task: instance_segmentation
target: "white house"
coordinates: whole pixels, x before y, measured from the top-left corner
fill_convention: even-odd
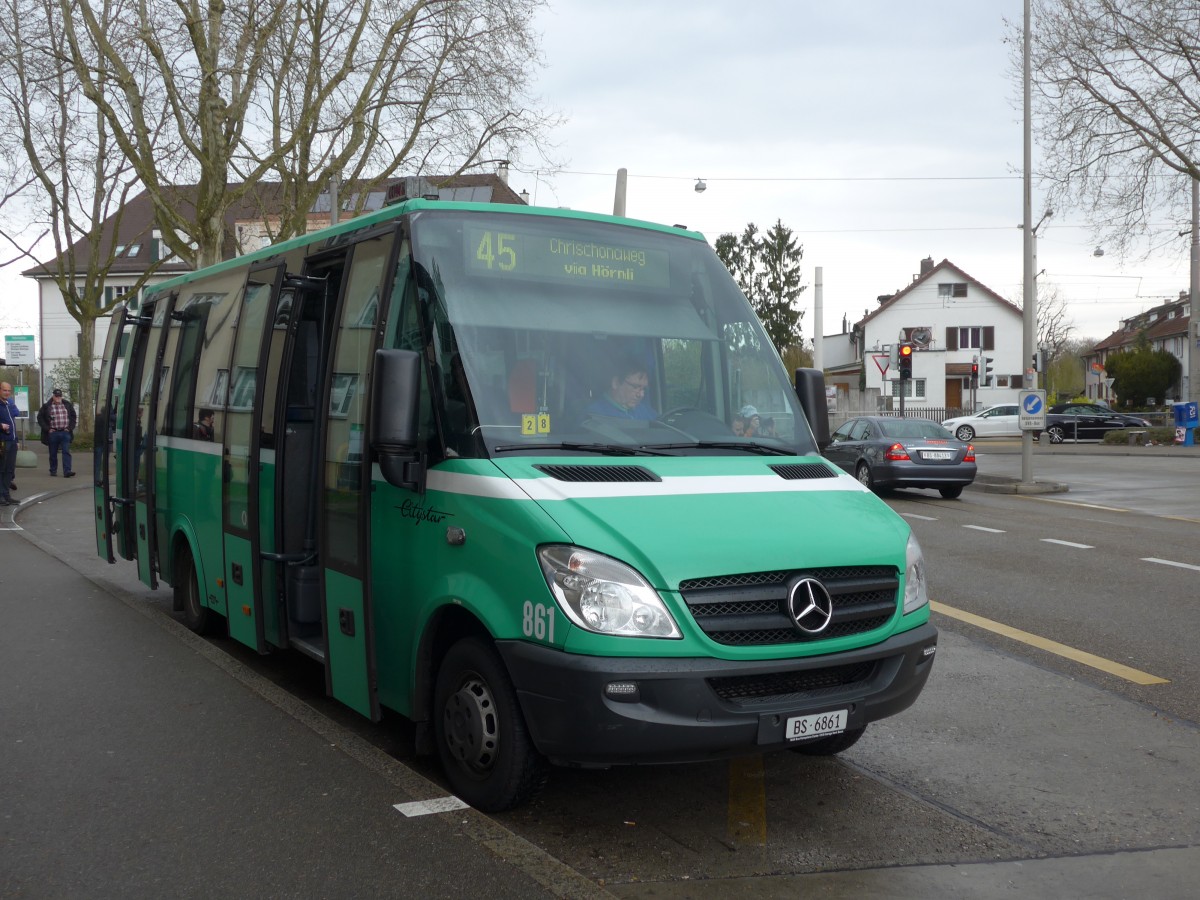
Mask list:
[[[863,390],[879,389],[881,396],[898,404],[901,383],[890,363],[891,346],[905,340],[914,344],[912,379],[904,383],[906,408],[980,408],[998,403],[1015,402],[1024,385],[1023,324],[1022,310],[947,260],[936,264],[929,258],[921,261],[919,274],[900,292],[880,297],[877,309],[869,310],[853,327],[851,338],[859,366],[852,368],[844,364],[830,376],[834,382],[856,375]],[[972,365],[978,365],[978,387],[972,390]]]

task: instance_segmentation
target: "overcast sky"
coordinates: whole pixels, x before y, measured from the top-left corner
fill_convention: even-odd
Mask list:
[[[539,20],[546,66],[537,86],[543,101],[568,118],[556,137],[562,173],[513,170],[510,184],[537,204],[612,213],[616,169],[628,169],[627,215],[698,229],[713,242],[723,232],[741,232],[749,221],[764,229],[780,219],[804,246],[803,281],[811,286],[814,267],[823,267],[826,333],[840,332],[843,315],[852,323],[876,305],[875,298],[908,285],[925,256],[949,260],[1005,298],[1019,299],[1022,270],[1022,136],[1019,86],[1010,80],[1003,19],[1021,20],[1022,0],[926,0],[913,4],[866,0],[846,5],[799,0],[553,0]],[[1101,339],[1123,319],[1176,296],[1188,283],[1188,243],[1180,237],[1174,256],[1145,262],[1093,256],[1095,244],[1081,214],[1061,210],[1039,230],[1038,266],[1067,299],[1078,335]],[[9,268],[0,273],[0,333],[31,333],[36,323],[36,289]],[[804,338],[812,338],[812,287],[802,296]],[[1035,185],[1034,219],[1045,209]],[[693,190],[698,177],[708,184],[703,194]]]
[[[541,19],[547,68],[539,84],[543,97],[570,119],[558,136],[566,171],[548,183],[535,174],[513,173],[514,189],[526,188],[538,204],[612,212],[616,169],[628,169],[627,215],[692,227],[714,241],[721,232],[741,232],[750,221],[765,229],[778,219],[794,231],[804,247],[804,283],[812,285],[814,266],[823,268],[826,334],[840,331],[843,315],[852,323],[876,305],[876,297],[907,286],[925,256],[951,261],[1005,298],[1019,299],[1023,273],[1020,86],[1011,80],[1003,19],[1021,22],[1022,0],[822,3],[811,0],[606,0],[554,0]],[[1094,256],[1095,243],[1082,215],[1062,210],[1039,229],[1038,266],[1065,297],[1079,336],[1106,337],[1125,319],[1188,288],[1188,239],[1178,239],[1174,257],[1145,263]],[[812,287],[802,296],[804,337],[812,338]],[[1034,221],[1046,209],[1034,184]],[[695,193],[695,179],[704,178],[708,190]]]

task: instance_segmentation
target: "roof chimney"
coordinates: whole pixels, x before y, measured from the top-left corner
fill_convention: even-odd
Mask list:
[[[509,183],[509,160],[501,160],[498,166],[497,174],[500,180],[506,185]]]
[[[933,270],[934,266],[934,259],[930,256],[920,261],[920,276],[924,276]]]

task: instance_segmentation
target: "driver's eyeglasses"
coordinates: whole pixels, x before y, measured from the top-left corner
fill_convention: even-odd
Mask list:
[[[641,383],[635,382],[625,379],[624,384],[632,390],[644,393],[648,387],[648,383]]]

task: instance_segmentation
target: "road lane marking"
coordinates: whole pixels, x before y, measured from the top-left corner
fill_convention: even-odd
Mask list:
[[[924,521],[937,521],[937,518],[928,516],[911,513],[901,513],[902,517]]]
[[[1200,565],[1196,565],[1157,558],[1141,558],[1142,561],[1197,571],[1200,571]]]
[[[1116,676],[1140,685],[1167,684],[1168,680],[1051,640],[983,617],[936,602],[930,602],[933,611],[1049,652]]]
[[[986,532],[990,533],[1001,534],[1006,533],[1004,530],[974,525],[962,525],[963,528]]]
[[[762,754],[750,756],[730,759],[729,772],[729,796],[727,814],[727,837],[734,846],[766,846],[766,810],[764,769]]]
[[[1062,500],[1045,497],[1041,497],[1024,495],[1029,499],[1061,505],[1112,512],[1126,513],[1133,512],[1130,509],[1076,501]]]
[[[1094,549],[1094,546],[1064,540],[1054,539],[1040,539],[1044,542],[1065,546],[1081,549]]]
[[[454,811],[468,808],[468,805],[456,796],[448,796],[434,799],[393,804],[394,808],[407,817],[414,817],[450,811]]]

